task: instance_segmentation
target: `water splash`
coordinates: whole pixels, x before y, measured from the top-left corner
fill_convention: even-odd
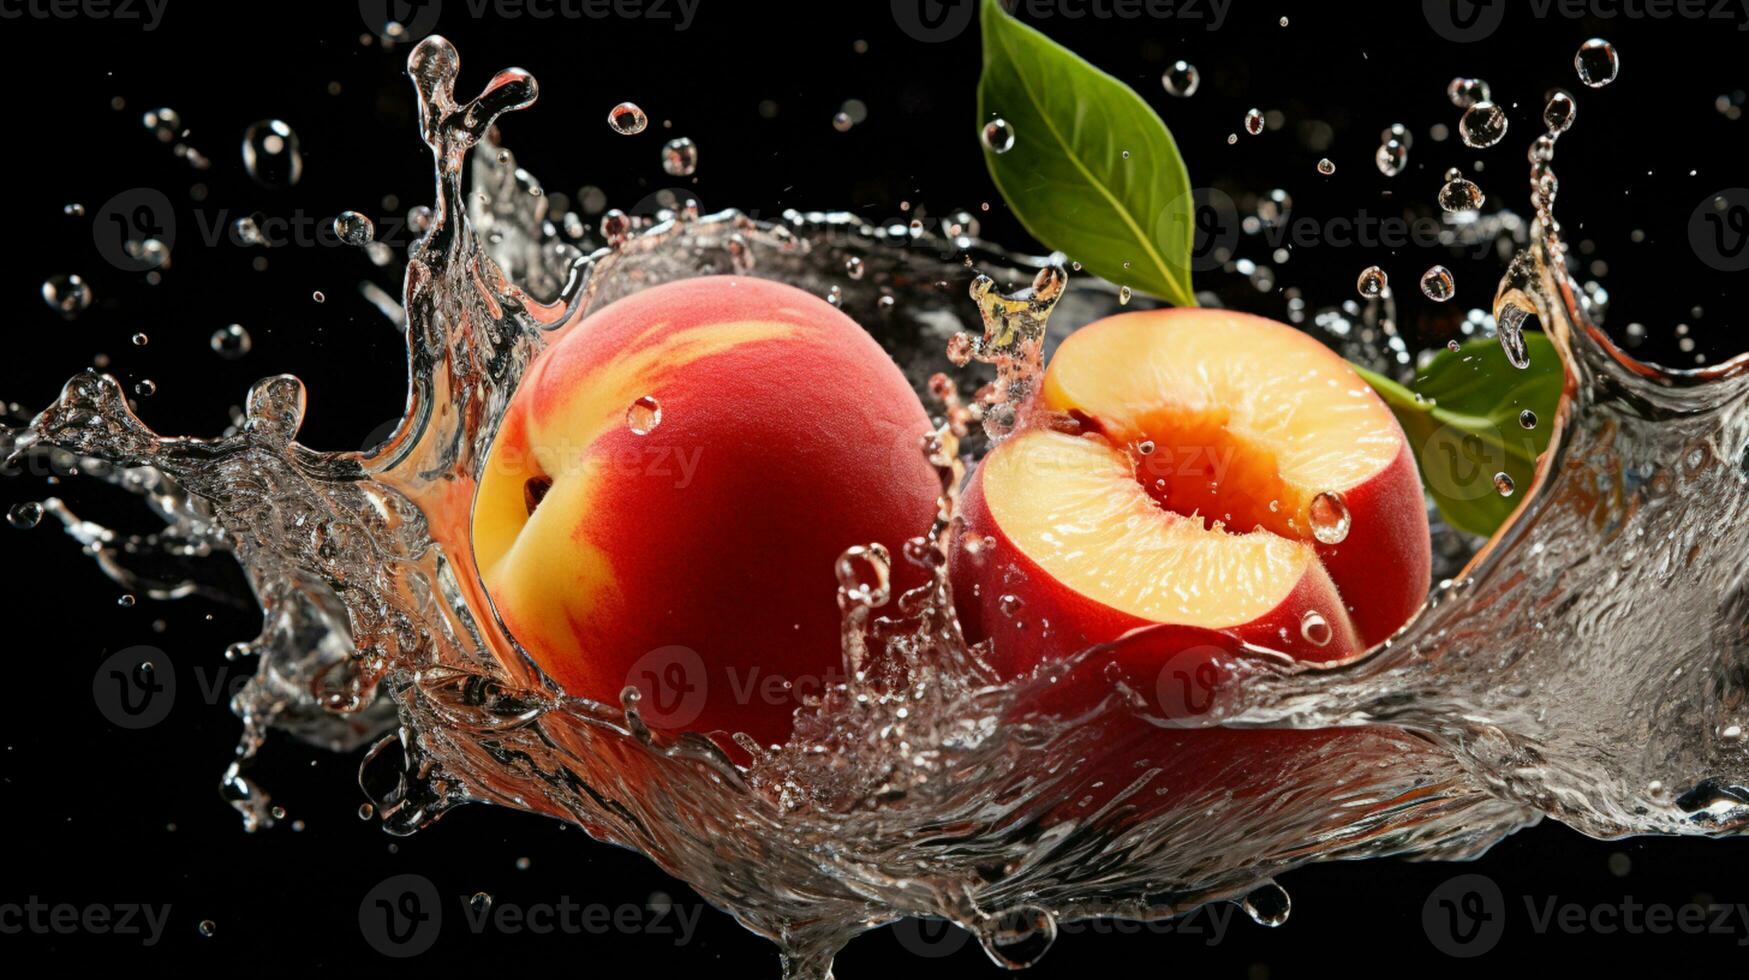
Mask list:
[[[78,518],[58,499],[43,506],[131,595],[226,597],[212,568],[234,558],[265,614],[262,633],[233,652],[258,657],[258,670],[231,704],[244,729],[223,789],[251,829],[272,825],[277,810],[247,770],[271,729],[337,750],[365,749],[359,782],[390,833],[413,833],[463,802],[496,802],[576,822],[596,837],[638,849],[781,947],[786,975],[823,978],[849,936],[905,915],[940,915],[974,932],[997,963],[1021,967],[1047,951],[1059,922],[1093,916],[1164,918],[1214,899],[1240,900],[1259,922],[1281,921],[1290,905],[1270,877],[1311,860],[1402,853],[1459,859],[1548,814],[1591,834],[1738,832],[1749,819],[1749,751],[1740,735],[1749,701],[1749,571],[1749,358],[1686,373],[1633,362],[1588,319],[1553,220],[1552,138],[1532,149],[1534,235],[1503,281],[1497,312],[1506,349],[1534,316],[1560,349],[1569,377],[1550,446],[1516,516],[1396,639],[1350,664],[1313,667],[1209,635],[1222,652],[1205,710],[1188,714],[1165,683],[1147,691],[1108,679],[1103,668],[1126,639],[1001,684],[959,634],[944,576],[964,455],[1012,430],[1051,337],[1119,308],[1118,289],[978,244],[963,223],[940,238],[917,226],[872,227],[847,214],[790,214],[775,224],[683,206],[651,223],[603,220],[605,246],[585,254],[553,228],[537,184],[504,149],[473,155],[473,197],[461,194],[466,161],[500,115],[532,104],[538,89],[525,71],[500,71],[475,100],[456,101],[457,52],[433,36],[408,59],[438,180],[428,225],[410,252],[402,297],[411,375],[406,418],[372,451],[322,454],[297,443],[306,390],[290,375],[256,383],[236,426],[212,439],[159,436],[132,412],[116,379],[87,371],[25,427],[0,430],[0,457],[34,453],[142,496],[165,528],[130,538]],[[846,680],[804,703],[786,746],[750,746],[741,766],[703,736],[652,729],[633,698],[612,706],[564,696],[507,637],[480,585],[468,541],[473,490],[498,420],[528,363],[593,309],[659,282],[724,271],[786,279],[820,294],[837,285],[843,307],[870,322],[919,388],[938,396],[946,422],[918,438],[944,485],[935,527],[898,555],[853,547],[838,565]],[[1093,683],[1105,694],[1072,718],[1044,710],[1052,690]],[[933,570],[930,584],[895,598],[886,582],[893,560]],[[979,396],[969,410],[945,374],[952,337]],[[1210,738],[1274,738],[1275,751],[1241,757],[1209,751]],[[976,295],[982,331],[967,331],[965,303],[956,281]],[[997,279],[1032,285],[1004,296]]]

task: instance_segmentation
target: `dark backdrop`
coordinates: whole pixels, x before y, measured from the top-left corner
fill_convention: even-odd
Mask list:
[[[140,411],[161,432],[215,433],[254,378],[293,371],[310,385],[307,444],[354,449],[402,407],[402,343],[356,291],[366,277],[398,291],[398,272],[373,267],[357,249],[285,246],[266,251],[203,244],[201,226],[253,212],[318,222],[346,208],[392,216],[430,197],[427,151],[416,139],[402,48],[360,43],[369,24],[352,3],[215,5],[169,0],[157,25],[2,0],[0,51],[11,150],[1,159],[11,240],[0,288],[7,333],[0,397],[40,409],[69,374],[102,353],[125,383],[157,382]],[[349,974],[390,966],[360,937],[359,901],[386,876],[418,872],[437,884],[451,922],[420,967],[774,975],[772,948],[710,909],[684,944],[640,913],[631,929],[579,935],[474,935],[461,925],[453,897],[486,890],[502,904],[574,902],[642,908],[659,892],[686,910],[698,899],[641,858],[524,814],[470,807],[403,841],[357,819],[356,758],[274,743],[257,773],[290,813],[278,829],[247,836],[216,790],[238,728],[219,699],[181,696],[167,720],[140,733],[108,725],[90,697],[93,666],[111,651],[141,642],[163,648],[185,692],[224,674],[223,646],[255,634],[254,614],[201,601],[117,605],[119,590],[46,522],[34,531],[2,530],[10,689],[0,733],[1,904],[170,905],[159,943],[87,930],[0,934],[7,963]],[[1579,122],[1561,144],[1562,215],[1571,236],[1608,263],[1611,332],[1645,323],[1642,354],[1680,364],[1740,351],[1742,278],[1716,270],[1689,243],[1688,218],[1708,194],[1745,184],[1745,125],[1716,100],[1742,102],[1749,17],[1610,20],[1532,4],[1457,5],[1499,27],[1483,40],[1459,41],[1442,5],[1233,3],[1216,30],[1208,4],[1126,19],[1111,1],[1036,5],[1030,21],[1130,82],[1166,115],[1197,184],[1290,191],[1303,215],[1424,214],[1446,166],[1461,165],[1503,206],[1525,207],[1525,148],[1547,88],[1576,87],[1571,58],[1585,37],[1607,35],[1622,49],[1622,78],[1603,92],[1579,91]],[[702,148],[695,193],[708,209],[854,208],[887,219],[907,200],[938,214],[990,200],[986,236],[1017,246],[1032,245],[996,197],[974,140],[977,30],[930,42],[915,9],[878,2],[785,5],[705,0],[682,31],[672,0],[656,15],[540,19],[513,5],[475,16],[465,0],[448,0],[436,27],[460,45],[468,94],[505,64],[531,69],[544,86],[540,105],[505,122],[507,139],[554,193],[596,184],[620,207],[674,182],[657,167],[664,119]],[[1514,836],[1468,866],[1377,861],[1308,868],[1284,877],[1296,907],[1287,925],[1267,930],[1235,915],[1217,942],[1205,914],[1191,932],[1064,936],[1034,975],[1086,977],[1125,969],[1212,977],[1511,971],[1547,955],[1583,972],[1646,954],[1691,966],[1741,964],[1749,923],[1734,910],[1719,932],[1657,934],[1608,917],[1625,904],[1749,903],[1744,843],[1679,840],[1593,841],[1549,824]],[[152,186],[171,197],[181,235],[159,284],[109,266],[93,244],[91,217],[118,192]],[[1455,874],[1484,874],[1501,889],[1504,933],[1481,961],[1448,958],[1422,923],[1423,904]],[[1315,304],[1348,299],[1361,266],[1385,263],[1405,293],[1432,251],[1302,248],[1277,274]],[[919,957],[888,929],[857,939],[840,959],[839,977],[975,975],[994,970],[971,943],[942,958]],[[1444,85],[1455,74],[1484,76],[1513,119],[1506,142],[1483,154],[1432,141],[1429,126],[1457,122]],[[247,124],[283,117],[301,136],[306,176],[291,192],[264,191],[244,177],[237,147]],[[1491,299],[1497,267],[1455,263],[1460,295],[1447,309],[1411,302],[1405,320],[1443,322]],[[212,168],[198,172],[140,124],[143,110],[172,106]],[[66,322],[38,298],[44,278],[71,271],[91,282],[97,304]],[[1409,173],[1386,181],[1371,162],[1381,128],[1400,120],[1416,133]],[[1201,69],[1201,92],[1186,101],[1162,93],[1161,69],[1182,56]],[[622,98],[640,102],[655,122],[635,139],[610,133],[604,116]],[[1539,930],[1526,905],[1580,904],[1591,925]],[[244,323],[255,351],[229,362],[207,349],[213,329]],[[1284,130],[1227,144],[1250,106],[1283,111]],[[5,505],[50,493],[39,479],[0,480]],[[830,123],[846,98],[865,102],[868,118],[846,134]],[[1199,284],[1237,298],[1249,292],[1233,274],[1205,273]],[[76,485],[54,489],[105,514],[101,493]],[[1245,300],[1257,312],[1281,314],[1280,292]],[[1307,146],[1313,122],[1329,124],[1329,148]],[[1326,154],[1339,168],[1326,180],[1313,167]]]

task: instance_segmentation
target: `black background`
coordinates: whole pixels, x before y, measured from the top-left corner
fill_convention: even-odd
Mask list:
[[[403,345],[355,289],[367,277],[398,293],[398,269],[377,269],[355,248],[287,245],[265,252],[203,242],[201,227],[254,212],[321,222],[349,207],[383,218],[430,199],[430,177],[398,51],[360,42],[369,25],[352,3],[209,5],[170,0],[161,25],[32,14],[0,21],[0,80],[8,94],[9,152],[0,158],[10,241],[0,292],[7,333],[0,398],[40,409],[68,375],[102,353],[123,382],[156,381],[140,412],[159,431],[214,434],[256,377],[292,371],[310,386],[304,443],[355,449],[403,404]],[[592,842],[578,831],[515,812],[470,807],[403,841],[357,819],[356,760],[277,740],[256,772],[290,814],[277,829],[248,836],[215,791],[238,725],[199,685],[227,668],[220,651],[257,630],[254,613],[198,601],[117,606],[118,589],[47,522],[33,531],[4,530],[9,695],[0,728],[1,902],[171,904],[168,932],[154,948],[114,935],[0,934],[5,962],[159,970],[175,964],[259,972],[350,974],[390,966],[360,938],[359,900],[388,875],[421,873],[436,883],[451,921],[419,968],[703,971],[774,976],[773,949],[712,910],[690,943],[641,931],[595,935],[473,935],[461,924],[455,897],[486,890],[501,903],[644,904],[655,890],[696,905],[693,894],[638,856]],[[1749,14],[1725,21],[1540,18],[1518,3],[1488,40],[1457,44],[1431,29],[1420,3],[1297,5],[1236,0],[1218,31],[1205,19],[1029,19],[1138,89],[1172,125],[1196,185],[1289,190],[1305,215],[1426,214],[1444,168],[1461,165],[1501,207],[1525,208],[1525,148],[1549,87],[1575,89],[1580,113],[1556,160],[1568,237],[1593,242],[1615,301],[1606,326],[1647,325],[1642,355],[1682,366],[1739,352],[1741,282],[1697,261],[1685,231],[1691,211],[1712,192],[1747,184],[1745,125],[1718,112],[1714,98],[1749,85]],[[690,135],[702,149],[694,192],[707,209],[849,208],[891,219],[906,201],[937,214],[987,201],[986,237],[1031,247],[995,194],[974,139],[977,27],[937,44],[908,35],[886,1],[795,5],[704,0],[689,30],[655,18],[473,17],[464,0],[449,0],[437,27],[460,45],[467,94],[505,64],[529,68],[543,83],[541,103],[503,123],[507,140],[554,193],[599,184],[620,208],[676,181],[660,172],[657,149],[669,135]],[[1749,903],[1744,843],[1685,840],[1593,841],[1548,824],[1512,837],[1469,866],[1378,861],[1306,868],[1283,878],[1296,904],[1290,923],[1270,931],[1236,915],[1219,945],[1203,934],[1065,935],[1033,975],[1084,977],[1123,970],[1249,977],[1521,969],[1546,955],[1582,971],[1645,953],[1695,968],[1742,963],[1749,924],[1734,916],[1730,935],[1534,932],[1524,902]],[[1433,260],[1452,263],[1460,294],[1444,308],[1409,297],[1404,319],[1436,333],[1491,297],[1499,269],[1417,250],[1301,249],[1277,273],[1316,305],[1349,299],[1360,267],[1384,264],[1404,292]],[[175,201],[179,240],[160,284],[106,265],[93,245],[91,221],[61,214],[137,187],[157,187]],[[141,642],[163,648],[181,689],[169,719],[140,733],[111,727],[92,705],[91,672],[107,653]],[[1505,937],[1483,960],[1460,961],[1437,952],[1422,925],[1422,904],[1443,881],[1465,872],[1489,875],[1505,896]],[[941,960],[914,956],[886,929],[857,939],[839,959],[840,978],[994,974],[974,943]],[[1505,142],[1482,153],[1428,137],[1432,123],[1457,124],[1444,84],[1455,74],[1484,76],[1513,121]],[[286,119],[302,137],[306,177],[292,191],[264,191],[244,176],[237,147],[245,126],[266,116]],[[1623,52],[1621,80],[1599,93],[1577,88],[1571,56],[1588,36],[1609,36]],[[173,106],[213,168],[198,173],[140,125],[144,109]],[[44,278],[72,271],[92,283],[97,305],[63,321],[37,295]],[[1400,120],[1417,135],[1408,173],[1387,181],[1371,162],[1381,128]],[[115,513],[98,487],[0,480],[5,505],[55,492],[104,515]],[[1166,97],[1157,79],[1180,56],[1200,67],[1202,90],[1188,101]],[[1283,302],[1218,271],[1198,283],[1278,316]],[[254,353],[226,362],[207,348],[211,331],[233,321],[253,333]],[[607,108],[626,98],[652,113],[650,131],[624,138],[606,127]],[[1287,113],[1283,130],[1226,143],[1252,105]],[[868,104],[868,120],[843,134],[830,121],[848,97]],[[1306,148],[1296,130],[1311,119],[1332,127],[1328,150]],[[1687,322],[1697,347],[1679,352],[1674,325]],[[1313,169],[1324,154],[1338,164],[1328,179]]]

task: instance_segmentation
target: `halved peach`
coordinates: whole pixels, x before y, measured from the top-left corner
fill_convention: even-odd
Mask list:
[[[967,488],[963,508],[966,524],[953,574],[963,622],[973,639],[993,638],[995,666],[1011,674],[1148,625],[1157,627],[1120,660],[1135,668],[1198,642],[1199,631],[1215,631],[1305,660],[1326,661],[1350,657],[1398,630],[1425,601],[1430,576],[1430,543],[1425,507],[1412,452],[1389,409],[1340,357],[1301,332],[1265,319],[1218,310],[1167,310],[1120,314],[1071,334],[1052,358],[1040,395],[1044,409],[1067,416],[1078,433],[1039,428],[1018,434],[989,455]]]

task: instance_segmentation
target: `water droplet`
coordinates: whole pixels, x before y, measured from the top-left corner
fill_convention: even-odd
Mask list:
[[[1444,302],[1452,298],[1455,292],[1455,280],[1450,271],[1441,265],[1434,265],[1421,276],[1420,285],[1423,294],[1436,302]]]
[[[372,804],[367,802],[360,805],[357,811],[358,818],[361,820],[369,820],[375,815],[375,809]]]
[[[177,138],[183,128],[179,113],[175,110],[167,107],[162,107],[146,111],[142,117],[143,126],[152,131],[157,140],[168,143]]]
[[[1258,925],[1273,928],[1285,924],[1290,917],[1292,905],[1290,896],[1278,883],[1268,882],[1246,895],[1242,902],[1242,906],[1249,917]]]
[[[207,919],[201,921],[198,925],[198,933],[203,937],[210,938],[216,933],[216,923],[212,919]]]
[[[1053,944],[1058,932],[1056,920],[1048,910],[1034,906],[1027,906],[1004,911],[994,918],[993,924],[978,930],[980,941],[987,955],[996,963],[1010,970],[1022,970],[1038,962],[1048,951]]]
[[[1322,158],[1316,164],[1318,172],[1326,176],[1332,175],[1336,169],[1335,163],[1328,158]]]
[[[1411,148],[1413,141],[1413,137],[1408,127],[1400,123],[1394,123],[1381,132],[1380,137],[1381,143],[1395,140],[1403,144],[1405,149]]]
[[[608,119],[609,125],[617,133],[624,135],[633,135],[643,132],[648,124],[648,116],[639,106],[631,102],[622,102],[611,109]]]
[[[374,241],[374,225],[370,218],[358,212],[349,210],[342,212],[333,219],[332,227],[335,234],[343,243],[351,246],[360,247],[370,244]]]
[[[1447,88],[1447,95],[1451,102],[1459,108],[1467,109],[1477,103],[1491,100],[1491,92],[1487,82],[1478,78],[1468,78],[1458,77],[1451,80]]]
[[[34,528],[40,523],[44,513],[44,509],[40,503],[32,501],[15,504],[8,510],[7,521],[15,528],[24,529]]]
[[[136,346],[145,346],[149,344],[151,338],[146,334],[141,332],[133,334],[130,341]]]
[[[44,300],[50,307],[68,318],[75,316],[90,306],[93,296],[90,286],[77,274],[55,275],[46,280],[41,287],[41,294]]]
[[[1193,96],[1200,85],[1200,74],[1194,65],[1182,60],[1174,62],[1163,74],[1161,80],[1165,91],[1174,96],[1185,98]]]
[[[492,895],[481,890],[470,897],[470,906],[476,912],[484,912],[489,911],[492,906],[494,900]]]
[[[1321,543],[1332,545],[1339,544],[1346,539],[1351,527],[1351,515],[1341,495],[1335,492],[1322,492],[1315,496],[1309,506],[1309,518],[1314,537]]]
[[[1368,298],[1376,298],[1383,294],[1388,287],[1388,278],[1386,273],[1377,265],[1368,267],[1362,271],[1357,279],[1357,289],[1361,296]]]
[[[234,240],[240,245],[249,246],[259,246],[267,243],[266,237],[254,219],[248,216],[237,219],[232,225],[232,232]]]
[[[63,214],[67,216],[76,218],[85,216],[86,212],[85,206],[77,202],[64,205],[63,210]]]
[[[1008,618],[1013,619],[1023,611],[1025,603],[1019,596],[1010,593],[1001,595],[998,601],[998,608],[1002,615]]]
[[[854,121],[848,113],[839,110],[834,116],[832,122],[833,128],[839,132],[847,132],[854,127]]]
[[[289,125],[278,119],[257,121],[246,129],[242,144],[242,157],[246,171],[257,183],[270,188],[284,188],[296,185],[301,178],[303,166],[299,138]]]
[[[689,176],[695,173],[698,163],[698,148],[692,139],[684,137],[678,137],[667,142],[662,149],[662,165],[664,172],[671,176]]]
[[[136,394],[142,397],[149,397],[155,395],[157,388],[156,383],[150,379],[143,379],[136,383],[134,390]]]
[[[1479,209],[1485,201],[1485,196],[1478,185],[1462,177],[1458,177],[1447,181],[1438,194],[1438,203],[1443,210],[1453,213]]]
[[[1320,647],[1327,645],[1333,637],[1333,632],[1327,620],[1316,610],[1307,610],[1302,616],[1300,627],[1301,636],[1307,642]]]
[[[866,271],[864,261],[859,257],[855,256],[851,256],[846,259],[845,264],[846,274],[853,280],[861,280],[864,276]]]
[[[829,287],[825,298],[829,304],[836,308],[842,308],[843,296],[842,288],[835,284]]]
[[[1262,133],[1265,127],[1265,117],[1260,109],[1252,108],[1247,112],[1244,122],[1245,130],[1251,135],[1258,135]]]
[[[318,304],[325,303],[326,299],[325,293],[319,290],[312,292],[312,301]]]
[[[1475,103],[1465,110],[1458,127],[1460,135],[1466,146],[1479,149],[1493,146],[1503,138],[1508,128],[1508,117],[1500,107],[1490,101],[1483,100]]]
[[[646,395],[638,399],[628,408],[626,417],[628,426],[633,433],[640,436],[649,434],[659,426],[662,418],[662,410],[659,402],[654,396]]]
[[[1543,118],[1550,133],[1561,134],[1570,128],[1576,116],[1576,102],[1571,94],[1562,89],[1557,89],[1550,93],[1544,109]]]
[[[1493,484],[1497,492],[1503,497],[1509,497],[1515,492],[1515,483],[1511,476],[1504,472],[1497,472],[1493,478]]]
[[[1147,456],[1152,455],[1157,449],[1157,445],[1153,440],[1145,439],[1138,443],[1136,447],[1137,451],[1140,455]]]
[[[1119,287],[1118,294],[1118,300],[1120,305],[1128,305],[1132,298],[1133,294],[1132,288],[1126,285]]]
[[[229,360],[239,359],[249,353],[252,348],[252,337],[242,325],[233,323],[214,331],[209,340],[210,347],[222,357]]]
[[[137,601],[135,596],[131,594],[124,594],[117,598],[117,605],[124,608],[130,608],[136,605]],[[142,664],[141,669],[149,669],[149,664]]]
[[[1582,83],[1591,88],[1600,88],[1614,82],[1619,70],[1619,55],[1612,44],[1600,38],[1593,38],[1583,43],[1575,56],[1574,63],[1578,76]]]
[[[1534,411],[1527,409],[1519,413],[1519,424],[1525,429],[1530,430],[1535,429],[1538,423],[1538,417]]]
[[[1015,138],[1013,128],[1004,118],[997,117],[988,121],[982,128],[981,137],[984,146],[991,152],[999,155],[1007,152],[1012,148]]]
[[[1375,161],[1381,173],[1387,176],[1397,176],[1408,164],[1408,147],[1399,140],[1391,139],[1381,144],[1375,155]]]

